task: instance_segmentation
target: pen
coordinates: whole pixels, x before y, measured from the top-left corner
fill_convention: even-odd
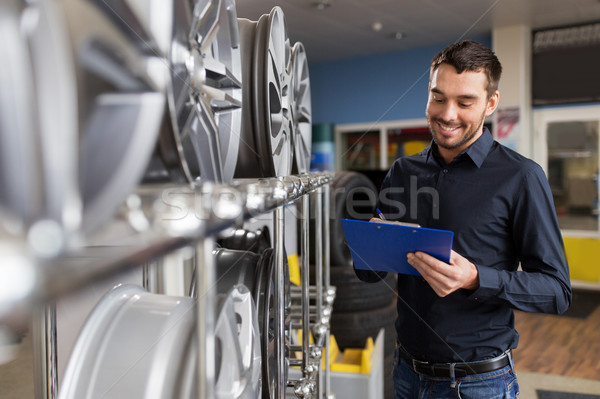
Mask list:
[[[377,208],[376,211],[378,215],[381,220],[386,220],[385,216],[383,215],[381,211]]]

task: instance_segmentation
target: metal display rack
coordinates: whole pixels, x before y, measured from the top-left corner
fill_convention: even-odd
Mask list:
[[[35,363],[36,397],[54,399],[59,393],[56,356],[56,324],[54,303],[59,298],[131,269],[143,267],[154,260],[184,247],[194,247],[198,263],[195,277],[198,290],[196,323],[198,346],[198,398],[214,399],[214,380],[215,348],[214,344],[216,272],[212,252],[217,234],[261,214],[273,213],[274,223],[276,333],[275,338],[276,375],[275,398],[285,398],[289,386],[299,398],[329,398],[329,369],[321,367],[323,352],[328,366],[329,319],[336,288],[329,285],[329,185],[333,174],[317,173],[276,178],[235,180],[230,186],[204,182],[194,187],[177,185],[148,187],[142,186],[130,197],[117,218],[97,235],[70,246],[62,253],[50,259],[40,257],[24,242],[1,247],[12,248],[11,253],[0,253],[0,257],[10,256],[28,266],[10,276],[17,284],[31,280],[30,289],[14,298],[4,296],[0,308],[0,327],[15,319],[21,319],[24,311],[38,320],[33,331],[39,340],[35,346]],[[300,201],[302,221],[300,225],[301,266],[302,285],[292,287],[292,301],[301,305],[292,307],[292,319],[300,322],[302,333],[301,345],[286,347],[284,332],[284,208]],[[315,214],[316,232],[314,242],[316,265],[316,285],[309,285],[309,222],[310,214],[309,199],[313,195],[316,200]],[[289,382],[285,377],[289,366],[301,366],[303,378]],[[165,191],[178,199],[178,206],[165,206]],[[119,237],[123,223],[133,228],[137,234]],[[301,352],[300,358],[288,358],[290,352]],[[314,344],[309,344],[309,337],[312,332]],[[0,244],[10,244],[3,237]]]
[[[243,314],[253,333],[269,338],[250,354],[269,366],[269,370],[239,362],[246,373],[239,380],[258,380],[255,370],[268,382],[245,389],[236,398],[267,397],[281,399],[289,395],[305,398],[329,396],[329,375],[321,360],[328,357],[329,323],[335,291],[329,284],[329,183],[334,179],[332,173],[307,173],[310,163],[311,109],[307,59],[302,44],[289,42],[283,11],[277,6],[254,22],[237,18],[234,0],[107,1],[91,0],[3,0],[0,4],[1,29],[9,39],[1,44],[3,89],[0,95],[0,284],[0,339],[32,326],[36,399],[87,399],[97,392],[84,385],[95,378],[105,363],[77,363],[87,377],[66,370],[59,383],[57,321],[61,301],[77,293],[87,294],[130,271],[140,272],[141,286],[110,290],[91,311],[72,352],[80,359],[109,356],[136,357],[139,352],[100,349],[101,343],[120,343],[120,337],[105,335],[86,324],[100,313],[104,321],[131,304],[110,300],[143,296],[148,310],[163,300],[164,314],[181,310],[181,302],[191,306],[185,318],[185,333],[159,343],[176,343],[156,355],[161,363],[183,363],[170,370],[165,392],[151,397],[230,398],[221,389],[221,362],[239,355],[245,343],[236,329],[243,323],[233,320],[225,332],[237,348],[219,352],[221,320],[242,315],[233,296],[250,296],[248,287],[232,292],[247,283],[218,278],[216,240],[264,214],[273,220],[272,240],[256,262],[254,280],[265,282],[268,299],[262,294],[262,333],[256,333],[259,305]],[[178,297],[158,291],[159,269],[184,252],[192,253],[193,273],[189,291]],[[299,233],[301,285],[290,288],[284,237],[286,209],[299,205]],[[128,380],[131,395],[148,397],[136,388],[150,383],[150,365]],[[316,285],[309,284],[309,248],[315,248]],[[301,368],[301,378],[288,379],[290,366]],[[291,342],[292,329],[303,331],[301,343]],[[217,288],[218,280],[230,288],[227,298]],[[309,220],[314,220],[316,235],[309,238]],[[179,361],[171,348],[186,349]],[[122,324],[123,330],[138,328],[138,324]]]

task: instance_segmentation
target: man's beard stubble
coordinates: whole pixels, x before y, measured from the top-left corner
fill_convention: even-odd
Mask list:
[[[434,142],[440,147],[446,149],[451,150],[462,147],[464,145],[469,142],[482,130],[485,118],[485,115],[483,115],[476,129],[466,132],[464,136],[457,142],[453,144],[449,145],[442,143],[438,140],[437,135],[433,127],[433,123],[440,122],[446,125],[451,125],[442,120],[438,118],[431,119],[429,118],[427,119],[429,128],[433,138]],[[459,128],[463,128],[466,126],[462,123]]]

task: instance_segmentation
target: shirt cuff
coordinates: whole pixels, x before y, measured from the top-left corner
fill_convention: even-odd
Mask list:
[[[496,269],[488,267],[476,266],[477,270],[478,270],[479,286],[469,297],[475,300],[484,300],[496,296],[499,290],[500,284],[498,271]]]

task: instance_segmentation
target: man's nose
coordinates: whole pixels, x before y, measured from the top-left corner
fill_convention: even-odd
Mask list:
[[[444,107],[440,116],[444,121],[452,121],[457,119],[458,112],[458,108],[457,105],[451,102],[444,103]]]

